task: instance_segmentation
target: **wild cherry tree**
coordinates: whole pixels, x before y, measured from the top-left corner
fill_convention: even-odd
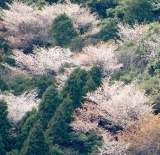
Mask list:
[[[108,87],[108,83],[104,81],[103,85],[94,92],[89,92],[86,97],[92,101],[97,103],[101,111],[102,111],[108,116],[105,116],[106,119],[111,121],[114,124],[122,127],[123,128],[127,128],[129,124],[127,123],[131,120],[136,120],[140,117],[144,117],[153,111],[152,106],[149,99],[150,98],[145,95],[145,91],[138,88],[138,86],[134,83],[127,85],[122,84],[124,83],[117,82],[113,85]]]
[[[35,75],[44,74],[54,72],[58,72],[61,67],[66,63],[70,63],[71,61],[71,56],[72,54],[70,50],[68,49],[64,49],[59,47],[49,48],[51,49],[42,48],[38,48],[36,47],[32,54],[24,54],[20,51],[18,50],[14,50],[14,55],[11,57],[15,59],[18,67],[25,72],[29,73],[27,74]],[[12,67],[11,67],[9,68],[14,68]]]
[[[79,66],[83,66],[90,67],[96,65],[102,70],[103,76],[109,76],[115,72],[115,71],[119,70],[122,65],[123,64],[118,64],[117,60],[115,56],[116,45],[112,44],[107,44],[103,42],[101,42],[96,45],[92,45],[92,44],[87,46],[83,48],[81,53],[78,53],[73,56],[73,57],[75,61],[73,62]]]
[[[85,38],[94,35],[98,33],[97,28],[96,29],[95,28],[99,22],[96,18],[96,15],[90,13],[90,10],[86,8],[79,6],[80,5],[70,3],[70,2],[62,4],[45,5],[44,7],[40,9],[37,7],[33,5],[29,5],[25,3],[18,1],[13,1],[12,4],[8,4],[9,9],[8,10],[2,9],[0,13],[2,19],[1,23],[3,27],[3,29],[7,29],[7,32],[2,32],[2,36],[7,39],[12,47],[17,48],[23,48],[31,44],[37,44],[39,45],[44,44],[44,45],[52,42],[51,30],[51,26],[53,22],[54,18],[55,18],[59,15],[64,13],[72,20],[73,24],[73,26],[78,33],[83,34],[83,32],[87,32],[88,33],[84,36],[81,37]],[[94,32],[93,29],[94,29],[96,30]]]
[[[155,56],[155,55],[157,51],[160,47],[160,36],[159,38],[160,30],[160,26],[158,22],[153,22],[155,23],[147,24],[148,25],[142,24],[138,24],[138,23],[133,25],[132,27],[126,24],[126,25],[119,24],[118,26],[119,28],[119,32],[118,34],[120,38],[123,42],[128,41],[130,41],[134,43],[138,46],[143,46],[145,48],[147,56],[146,58]]]
[[[8,116],[9,120],[14,124],[17,124],[22,118],[26,113],[27,112],[32,110],[32,108],[38,108],[39,102],[40,104],[40,99],[37,98],[37,94],[38,95],[36,91],[34,90],[29,90],[31,91],[26,91],[26,92],[19,96],[15,96],[12,94],[2,94],[1,92],[0,97],[0,99],[4,99],[6,101],[8,108],[8,113],[9,111]]]
[[[100,43],[94,46],[95,45],[89,45],[83,48],[83,51],[80,53],[75,52],[75,53],[71,52],[69,49],[65,49],[60,47],[56,47],[47,49],[48,48],[43,48],[35,47],[32,54],[31,53],[26,55],[22,52],[18,50],[14,50],[14,54],[10,57],[16,60],[17,67],[12,67],[5,64],[5,66],[10,68],[11,70],[21,72],[21,74],[31,75],[48,74],[56,74],[56,78],[62,87],[67,79],[67,78],[70,74],[76,67],[80,67],[84,69],[89,70],[91,67],[96,66],[100,68],[104,76],[111,77],[109,76],[118,70],[119,70],[122,65],[123,64],[118,64],[115,56],[115,52],[116,46],[113,44],[107,44],[103,42],[100,42]],[[60,72],[58,71],[64,71],[60,74],[57,74]]]
[[[153,110],[148,97],[146,96],[144,91],[139,89],[135,84],[126,85],[118,82],[111,86],[109,86],[107,81],[104,81],[101,87],[99,87],[96,91],[87,93],[86,98],[90,101],[82,103],[82,108],[78,108],[73,112],[74,121],[69,125],[76,131],[86,133],[95,133],[103,137],[103,147],[99,150],[104,153],[115,154],[123,154],[129,146],[129,144],[122,141],[117,141],[116,135],[118,131],[128,129],[132,126],[138,122],[136,121],[144,117],[145,118],[152,113]],[[119,153],[115,152],[119,150]]]

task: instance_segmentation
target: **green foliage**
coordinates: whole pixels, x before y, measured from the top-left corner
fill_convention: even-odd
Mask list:
[[[153,65],[152,65],[148,67],[148,71],[149,75],[153,76],[155,72],[155,69]]]
[[[121,70],[117,72],[111,76],[111,81],[115,81],[113,80],[119,81],[121,77],[123,77],[125,75],[129,74],[129,71],[127,70]]]
[[[19,155],[19,154],[18,150],[14,149],[12,150],[11,151],[6,153],[6,155]]]
[[[102,26],[101,30],[98,36],[99,39],[105,41],[109,41],[107,40],[113,39],[115,40],[119,38],[118,36],[118,32],[117,21],[115,19],[111,18],[106,18],[108,19],[104,19],[101,24]]]
[[[7,3],[11,3],[13,1],[11,0],[0,0],[0,7],[4,9],[7,9],[8,8],[6,4]]]
[[[11,66],[15,67],[16,66],[16,62],[13,58],[7,57],[6,56],[3,60],[3,62],[9,64]]]
[[[0,52],[1,50],[0,54],[3,55],[3,54],[7,55],[7,56],[12,54],[11,48],[9,46],[4,39],[0,37]]]
[[[78,37],[72,39],[70,44],[69,47],[71,50],[72,51],[77,51],[81,52],[83,47],[84,47],[84,42],[82,38]]]
[[[0,74],[0,90],[3,91],[8,90],[8,87],[6,83],[2,78]]]
[[[34,78],[33,80],[35,84],[36,88],[37,86],[38,92],[38,97],[41,98],[43,94],[49,86],[53,85],[54,81],[53,77],[45,75],[41,75],[39,76]]]
[[[25,116],[23,117],[21,122],[18,127],[18,133],[16,146],[19,151],[21,149],[23,145],[25,140],[26,140],[28,136],[30,131],[35,123],[36,123],[40,116],[37,110],[33,109],[32,111],[27,112]]]
[[[23,49],[23,53],[26,54],[33,53],[33,45],[30,44],[30,45]],[[35,44],[40,46],[41,45],[36,42],[32,42]]]
[[[150,95],[154,95],[158,92],[160,92],[160,79],[155,77],[150,78],[149,80],[147,80],[140,84],[140,87],[146,90],[146,93]]]
[[[34,5],[40,8],[42,7],[46,4],[46,0],[19,0],[21,1],[28,4],[29,5]]]
[[[158,52],[153,61],[149,64],[148,71],[149,75],[159,77],[160,75],[160,52]]]
[[[68,95],[73,102],[74,100],[74,108],[76,108],[80,106],[80,101],[82,98],[83,94],[82,90],[85,85],[87,75],[87,71],[83,70],[82,70],[79,68],[76,69],[72,72],[65,85],[61,93],[63,98],[66,98]]]
[[[145,21],[149,22],[153,21],[154,17],[153,10],[153,5],[152,7],[153,3],[152,5],[153,2],[149,0],[140,0],[142,1],[136,0],[123,0],[121,1],[120,1],[118,6],[116,7],[114,11],[116,13],[114,13],[116,17],[116,18],[120,18],[125,23],[131,24],[132,25],[136,22],[141,23]]]
[[[47,125],[50,120],[54,115],[55,112],[57,108],[60,104],[62,102],[57,91],[54,86],[50,86],[50,88],[49,86],[43,95],[42,100],[39,106],[39,110],[40,112],[42,125],[45,130],[47,126]]]
[[[160,90],[158,94],[157,92],[157,94],[152,96],[152,99],[154,107],[153,107],[155,110],[155,114],[156,114],[160,113]]]
[[[123,64],[123,69],[126,70],[131,70],[131,69],[136,67],[140,69],[141,72],[144,71],[148,63],[148,61],[144,58],[143,60],[143,57],[145,57],[147,53],[147,51],[143,45],[144,44],[140,44],[139,46],[132,41],[125,41],[122,45],[118,47],[117,51],[118,61]]]
[[[72,3],[77,3],[90,8],[92,13],[94,12],[95,13],[99,15],[99,17],[104,18],[108,17],[106,13],[106,10],[111,8],[115,8],[118,4],[118,1],[116,0],[71,0]]]
[[[150,0],[144,0],[138,1],[140,0],[133,0],[135,1],[130,1],[127,6],[126,11],[124,13],[124,22],[131,24],[135,24],[134,23],[135,20],[139,22],[140,23],[144,22],[145,21],[149,21],[149,22],[153,21],[153,18],[152,5]]]
[[[130,70],[121,70],[116,73],[112,75],[111,80],[111,84],[113,82],[114,84],[114,80],[121,81],[122,81],[126,84],[128,84],[132,82],[132,81],[136,79],[139,74],[140,73],[139,68],[135,68],[137,67],[133,68],[129,71]]]
[[[59,2],[57,1],[59,0],[57,0],[44,0],[50,4]]]
[[[71,142],[73,146],[76,150],[79,150],[80,154],[86,155],[93,154],[98,154],[99,150],[98,152],[98,146],[99,148],[102,144],[101,140],[103,140],[99,137],[98,137],[94,134],[86,134],[78,132],[73,132],[70,134],[71,140]]]
[[[63,102],[57,109],[54,116],[51,119],[48,124],[48,127],[45,134],[46,140],[50,142],[52,144],[58,144],[65,145],[69,143],[69,133],[70,129],[69,124],[70,123],[72,119],[71,115],[74,109],[73,108],[73,103],[71,99],[70,98],[66,98]]]
[[[72,116],[74,109],[81,106],[80,102],[88,91],[93,90],[94,90],[100,85],[101,81],[101,72],[99,68],[97,67],[93,67],[90,71],[86,71],[79,68],[75,69],[71,74],[66,83],[63,90],[62,89],[61,95],[63,99],[63,102],[57,109],[54,116],[51,119],[48,124],[48,127],[45,134],[46,139],[52,144],[57,144],[65,146],[70,145],[70,140],[69,140],[71,129],[69,125],[73,119]]]
[[[8,84],[9,89],[10,89],[12,90],[14,95],[19,95],[23,94],[26,90],[33,89],[34,87],[34,82],[33,80],[29,78],[25,78],[21,76],[17,76],[13,78],[12,81],[11,80]]]
[[[0,133],[0,153],[1,155],[5,155],[6,154],[6,150],[4,149],[4,145],[2,141],[2,135]]]
[[[48,87],[53,84],[53,77],[52,77],[45,75],[41,75],[33,78],[26,78],[21,76],[17,76],[12,79],[8,84],[9,89],[12,90],[13,94],[15,95],[19,95],[23,94],[26,90],[34,89],[37,88],[38,93],[38,97],[41,98],[43,94]]]
[[[88,74],[86,78],[86,82],[85,85],[82,90],[84,96],[88,91],[92,91],[96,90],[96,88],[100,86],[101,82],[102,75],[101,71],[98,67],[94,66],[93,68],[92,66],[92,69],[88,71]]]
[[[24,144],[24,146],[20,152],[20,155],[47,155],[49,151],[49,146],[45,141],[42,128],[40,121],[39,119],[30,131],[29,135],[27,139]]]
[[[71,42],[72,39],[76,37],[77,37],[77,32],[74,30],[72,21],[71,20],[66,14],[62,14],[58,16],[54,19],[52,26],[52,35],[55,42],[54,44],[55,46],[68,47]]]
[[[0,136],[1,134],[0,139],[0,148],[2,152],[10,151],[10,143],[9,145],[10,140],[9,135],[10,135],[9,130],[11,127],[11,125],[7,117],[8,114],[7,107],[8,109],[7,104],[4,100],[0,100]]]
[[[88,91],[95,90],[101,83],[101,79],[102,75],[100,69],[98,67],[94,67],[89,71],[88,72],[79,68],[75,69],[71,74],[66,83],[61,93],[63,98],[66,98],[69,94],[69,96],[74,103],[74,108],[76,108],[80,106],[80,101],[84,100],[82,96],[86,96],[85,95]]]
[[[113,83],[113,80],[119,80],[124,81],[125,84],[129,84],[130,83],[138,77],[136,76],[138,76],[146,71],[147,64],[150,62],[146,59],[148,52],[145,48],[143,44],[138,45],[132,41],[124,41],[123,44],[118,47],[117,52],[117,56],[119,63],[122,63],[123,65],[123,66],[120,71],[119,71],[113,75],[112,76],[111,80]]]
[[[59,145],[56,144],[50,148],[50,154],[53,155],[64,155],[63,151],[60,149]]]

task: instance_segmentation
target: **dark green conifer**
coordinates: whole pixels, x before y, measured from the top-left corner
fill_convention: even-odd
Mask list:
[[[8,113],[7,108],[7,104],[4,100],[0,100],[0,130],[1,138],[0,136],[1,140],[0,145],[1,145],[1,149],[2,151],[6,150],[4,151],[9,151],[10,149],[10,143],[9,145],[10,140],[9,135],[10,135],[9,131],[11,127],[11,125],[7,117]],[[2,148],[3,147],[5,148]]]
[[[72,21],[66,14],[62,14],[60,15],[54,19],[52,26],[52,35],[54,39],[55,43],[55,46],[67,47],[71,42],[72,39],[78,36],[77,32],[74,30]]]
[[[45,141],[43,132],[40,120],[39,119],[30,131],[29,135],[26,141],[25,142],[23,147],[21,151],[20,150],[20,155],[47,155],[49,151],[49,146]]]
[[[0,135],[0,155],[5,155],[6,154],[6,150],[4,149],[4,145],[2,141],[2,135]]]
[[[136,21],[140,23],[147,21],[152,22],[154,18],[152,2],[149,0],[132,0],[126,1],[128,0],[123,0],[121,4],[123,5],[126,4],[126,5],[122,7],[124,7],[122,11],[123,11],[123,21],[126,23],[133,25],[135,22]]]
[[[39,76],[35,78],[34,77],[35,86],[38,87],[38,97],[41,98],[43,94],[49,86],[53,85],[54,82],[53,77],[45,75],[41,75]]]
[[[45,130],[47,126],[47,125],[50,120],[54,115],[55,112],[57,108],[60,104],[62,102],[57,91],[54,86],[51,86],[48,88],[47,89],[43,95],[42,100],[40,104],[39,109],[41,117],[42,125]]]
[[[54,116],[52,118],[48,124],[48,127],[45,134],[46,140],[50,142],[52,144],[61,144],[65,145],[69,143],[69,133],[70,129],[69,124],[71,122],[72,118],[71,113],[72,115],[73,110],[74,110],[72,105],[74,104],[70,98],[66,98],[64,101],[57,109]]]
[[[33,109],[33,110],[26,113],[26,114],[22,119],[21,123],[19,124],[18,131],[17,141],[16,146],[18,150],[21,150],[22,146],[23,146],[24,142],[27,138],[29,134],[30,131],[35,123],[36,123],[40,116],[37,110],[35,109]]]

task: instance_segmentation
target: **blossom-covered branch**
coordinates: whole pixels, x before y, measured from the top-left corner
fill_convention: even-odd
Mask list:
[[[149,102],[149,98],[145,95],[145,91],[139,89],[135,84],[125,85],[122,83],[117,82],[113,85],[109,87],[107,82],[104,82],[103,85],[94,92],[90,92],[87,94],[87,98],[97,103],[100,110],[104,116],[105,119],[110,120],[114,124],[120,126],[124,128],[128,127],[128,122],[131,120],[136,120],[140,117],[144,117],[153,111],[152,106]]]
[[[70,63],[71,61],[71,56],[72,54],[70,50],[68,49],[64,49],[59,47],[56,47],[48,49],[44,48],[35,48],[33,54],[29,54],[27,55],[22,53],[21,51],[17,50],[14,51],[14,55],[11,57],[14,58],[16,60],[17,66],[18,66],[25,71],[26,70],[29,74],[34,75],[44,74],[52,72],[58,72],[61,67],[66,63]]]
[[[97,65],[102,70],[103,76],[109,76],[116,71],[119,70],[122,65],[123,64],[118,64],[118,63],[115,57],[115,52],[116,46],[113,44],[107,44],[103,42],[100,42],[100,43],[94,46],[95,45],[90,45],[83,48],[82,52],[74,56],[75,61],[74,64],[81,66],[90,66]]]
[[[18,123],[26,113],[27,112],[32,110],[32,108],[38,108],[39,102],[40,104],[40,99],[37,98],[37,92],[34,90],[29,90],[31,91],[26,91],[26,92],[19,96],[14,96],[14,95],[10,93],[11,94],[2,94],[1,92],[0,97],[0,99],[4,99],[7,102],[9,114],[8,115],[9,120],[14,124]]]

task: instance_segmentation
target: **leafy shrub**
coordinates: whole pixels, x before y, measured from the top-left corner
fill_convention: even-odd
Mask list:
[[[155,77],[153,77],[149,79],[140,84],[140,87],[146,90],[146,93],[152,95],[156,95],[157,92],[160,92],[160,79]]]
[[[101,140],[102,139],[95,134],[91,134],[87,133],[89,134],[86,133],[86,134],[79,132],[72,132],[70,136],[71,136],[71,141],[73,146],[77,151],[78,149],[80,153],[84,155],[93,154],[97,154],[99,152],[98,147],[100,147],[102,145]]]
[[[40,99],[47,88],[48,87],[53,84],[53,78],[49,76],[45,75],[40,75],[40,76],[32,78],[26,78],[21,76],[17,76],[13,78],[9,83],[8,81],[8,86],[10,90],[12,90],[14,95],[19,95],[23,94],[26,90],[33,89],[35,89],[35,87],[38,91],[38,96]]]
[[[109,18],[107,19],[102,21],[101,26],[102,24],[102,27],[100,31],[98,36],[99,40],[108,41],[110,39],[115,39],[115,40],[119,38],[118,36],[118,32],[117,21],[115,19]]]
[[[11,66],[14,66],[12,67],[16,66],[16,62],[13,58],[7,57],[2,60]]]
[[[8,87],[6,83],[2,78],[0,75],[0,90],[3,91],[8,90]]]
[[[6,42],[1,36],[0,39],[0,46],[1,54],[0,52],[1,56],[4,54],[8,56],[8,55],[12,54],[11,48],[9,46]],[[2,54],[2,52],[3,52],[3,53]]]
[[[84,42],[82,38],[78,37],[72,39],[70,44],[69,47],[71,50],[72,51],[80,51],[78,52],[82,51],[82,49],[84,46]]]
[[[152,96],[152,99],[154,106],[153,108],[155,109],[155,114],[156,114],[160,113],[160,92],[158,93],[157,94]]]
[[[33,51],[33,45],[29,45],[29,46],[23,49],[23,53],[26,54],[32,53]],[[36,42],[35,44],[38,45],[43,45],[41,44]]]
[[[20,95],[26,91],[26,90],[33,89],[34,87],[34,81],[32,79],[26,78],[19,76],[17,76],[13,78],[12,81],[11,80],[8,84],[9,89],[13,90],[13,94],[16,95]]]

